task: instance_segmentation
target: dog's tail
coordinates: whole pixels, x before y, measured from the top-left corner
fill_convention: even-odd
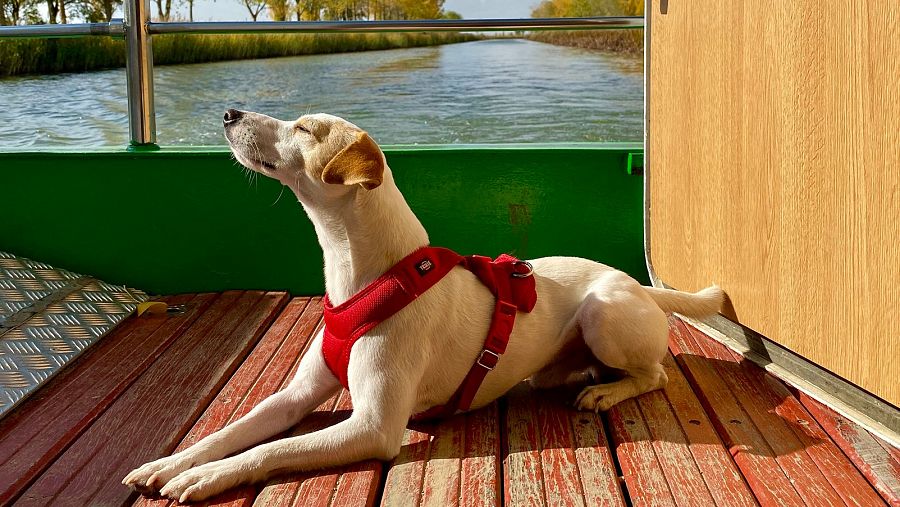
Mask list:
[[[657,305],[665,312],[677,312],[690,317],[700,317],[713,314],[720,311],[724,302],[725,292],[719,287],[714,285],[693,293],[683,292],[675,290],[648,287],[643,287]]]

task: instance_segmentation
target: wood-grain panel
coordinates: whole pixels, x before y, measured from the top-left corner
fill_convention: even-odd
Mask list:
[[[895,339],[900,333],[900,96],[900,3],[893,1],[750,0],[733,5],[711,0],[654,0],[650,3],[647,158],[649,179],[650,259],[659,279],[677,288],[693,291],[714,282],[727,289],[739,321],[894,404],[900,406],[900,362],[883,360],[899,354]]]

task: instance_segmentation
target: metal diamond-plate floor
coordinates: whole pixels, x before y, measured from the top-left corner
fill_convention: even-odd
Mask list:
[[[115,285],[0,251],[0,417],[27,396],[133,312],[138,303],[149,299],[143,292]]]

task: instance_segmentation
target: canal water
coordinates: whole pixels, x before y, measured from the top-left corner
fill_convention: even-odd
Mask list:
[[[155,68],[157,127],[160,145],[224,145],[220,118],[227,107],[252,110],[291,120],[306,112],[325,112],[342,116],[365,129],[381,144],[620,142],[642,142],[643,65],[640,58],[514,39],[495,39],[432,47],[169,66]],[[122,146],[128,142],[124,69],[82,73],[0,79],[0,148],[18,148]]]

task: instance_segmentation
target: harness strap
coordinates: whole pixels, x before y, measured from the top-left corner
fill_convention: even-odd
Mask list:
[[[344,387],[348,387],[347,372],[350,352],[355,341],[378,324],[406,306],[431,287],[457,265],[461,264],[475,274],[497,299],[483,349],[463,381],[447,403],[412,416],[417,420],[448,416],[460,411],[468,410],[481,384],[488,373],[495,368],[501,355],[505,352],[514,324],[517,311],[530,312],[536,303],[535,284],[530,264],[504,254],[494,260],[481,256],[462,257],[449,249],[425,247],[411,254],[347,301],[336,307],[332,306],[326,294],[325,300],[323,353],[326,363]]]
[[[439,281],[457,265],[463,262],[463,257],[449,249],[425,247],[409,255],[377,279],[343,303],[337,306],[332,305],[326,293],[324,301],[324,320],[325,324],[323,350],[326,363],[344,387],[348,388],[347,367],[353,342],[380,323],[404,308]]]

